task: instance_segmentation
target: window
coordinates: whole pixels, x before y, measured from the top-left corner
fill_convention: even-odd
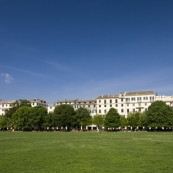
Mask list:
[[[118,100],[116,98],[115,103],[118,103]]]
[[[101,113],[101,110],[99,110],[99,113]]]
[[[138,103],[138,106],[141,106],[141,103]]]
[[[104,104],[106,104],[106,100],[104,100]]]
[[[90,105],[87,106],[90,107]]]
[[[106,105],[103,106],[106,107]]]
[[[112,105],[109,106],[112,107]]]
[[[154,101],[154,97],[150,97],[150,101]]]
[[[107,111],[108,110],[104,110],[105,115]]]
[[[112,100],[110,100],[110,103],[112,103]]]
[[[126,102],[130,102],[130,98],[126,98]]]
[[[99,100],[99,103],[101,103],[101,100]]]
[[[129,106],[129,104],[126,105]]]
[[[121,99],[121,102],[123,102],[123,99]]]
[[[118,107],[118,104],[116,104],[116,107]]]
[[[135,101],[135,97],[133,97],[132,96],[131,101]]]
[[[121,109],[121,113],[125,112],[124,111],[124,109]]]
[[[101,107],[101,105],[98,106]]]
[[[148,97],[143,97],[143,100],[148,100]]]
[[[94,106],[95,108],[95,105]]]
[[[135,109],[133,109],[133,112],[135,112]]]
[[[137,97],[137,100],[140,101],[141,101],[141,97]]]
[[[145,106],[147,106],[147,103],[145,103]]]
[[[145,111],[147,111],[147,108],[145,108]]]
[[[121,104],[121,107],[123,107],[123,104]]]
[[[129,109],[127,109],[127,113],[129,113]]]
[[[134,106],[135,106],[134,102],[133,105]]]

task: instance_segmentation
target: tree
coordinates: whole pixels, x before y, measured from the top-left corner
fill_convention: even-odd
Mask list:
[[[156,101],[152,103],[149,107],[147,113],[147,121],[148,127],[152,127],[154,128],[156,127],[160,129],[160,128],[165,127],[173,127],[173,109],[168,105],[166,105],[166,103],[162,101]]]
[[[139,121],[140,117],[140,113],[138,112],[133,112],[135,113],[130,113],[127,118],[128,121],[130,126],[134,129],[136,129],[139,125],[140,124]]]
[[[91,125],[92,123],[92,118],[88,110],[89,109],[83,108],[82,107],[76,110],[75,119],[75,124],[77,127],[81,127],[81,125],[84,129],[87,125]]]
[[[26,106],[31,107],[31,103],[27,100],[17,100],[13,103],[12,104],[11,106],[13,107],[5,111],[5,116],[8,118],[12,118],[12,114],[16,112],[17,110],[18,109],[23,106]]]
[[[140,112],[139,123],[139,127],[147,127],[147,112],[146,111],[141,113]]]
[[[12,119],[14,128],[20,128],[24,130],[30,128],[32,124],[32,118],[31,109],[32,109],[31,107],[23,106],[21,107],[14,113],[13,112]]]
[[[47,116],[44,117],[44,121],[43,126],[46,127],[56,127],[56,123],[57,124],[55,120],[55,116],[54,113],[50,112],[52,113],[48,113]]]
[[[124,117],[126,116],[120,116],[120,124],[121,128],[127,127],[129,124],[127,118]]]
[[[74,109],[71,105],[63,104],[64,105],[60,105],[56,107],[55,108],[54,112],[56,121],[56,126],[65,128],[66,127],[67,127],[69,131],[70,129],[74,124],[75,113]]]
[[[10,121],[7,117],[3,116],[0,116],[0,129],[6,129],[9,125],[10,122],[8,121]]]
[[[102,127],[104,123],[104,119],[103,115],[100,115],[98,114],[94,116],[93,119],[93,124],[95,124],[99,129],[100,131],[101,125]]]
[[[118,112],[115,110],[117,109],[111,108],[106,115],[104,123],[106,129],[107,128],[116,128],[120,126],[120,116]]]
[[[34,127],[40,129],[42,126],[44,122],[44,120],[47,114],[47,109],[41,106],[35,106],[37,107],[33,107],[31,110],[31,121],[32,127]]]

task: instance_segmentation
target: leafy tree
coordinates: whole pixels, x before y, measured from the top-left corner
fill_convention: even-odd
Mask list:
[[[44,117],[44,121],[43,126],[46,127],[55,127],[57,123],[56,122],[54,113],[50,112],[52,113],[48,113],[47,116]]]
[[[75,125],[78,127],[82,126],[84,128],[88,125],[92,124],[92,118],[88,110],[89,109],[83,108],[82,107],[76,110],[75,119]]]
[[[124,116],[120,116],[120,124],[121,128],[127,127],[129,124],[127,118]]]
[[[26,106],[31,107],[31,105],[30,101],[26,100],[17,100],[13,103],[12,104],[11,106],[13,107],[11,108],[7,110],[6,109],[5,116],[8,118],[12,118],[12,114],[16,112],[17,110],[18,109],[23,106]]]
[[[147,113],[146,112],[142,112],[141,114],[140,112],[139,119],[139,127],[147,127]]]
[[[149,107],[147,113],[147,119],[148,127],[152,127],[156,128],[155,127],[159,128],[166,127],[173,127],[173,109],[168,105],[166,105],[166,103],[162,101],[156,101],[152,103]]]
[[[47,109],[41,106],[35,106],[37,107],[33,107],[31,110],[31,120],[32,126],[40,129],[42,126],[44,122],[45,117],[47,114]]]
[[[67,127],[69,131],[70,129],[74,124],[75,113],[74,109],[71,105],[63,104],[64,105],[60,105],[56,107],[55,108],[54,113],[56,122],[56,126],[65,128],[66,127]]]
[[[9,119],[8,118],[4,116],[0,116],[0,128],[2,129],[6,129],[9,125]]]
[[[140,113],[138,112],[133,112],[135,113],[130,113],[127,118],[128,121],[130,126],[134,129],[138,127],[140,123],[139,124],[140,117]]]
[[[120,126],[120,116],[118,112],[115,110],[117,109],[111,108],[106,115],[104,123],[106,129],[107,128],[116,128]]]
[[[102,127],[104,123],[104,119],[103,115],[98,114],[94,116],[93,119],[93,124],[95,124],[100,130],[101,127],[101,125]]]
[[[26,129],[30,128],[32,124],[32,114],[31,109],[32,109],[31,107],[23,106],[18,109],[17,110],[14,114],[13,112],[12,119],[14,128],[21,128],[25,130]]]

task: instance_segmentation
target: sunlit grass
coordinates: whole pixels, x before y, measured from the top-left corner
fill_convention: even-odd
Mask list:
[[[173,133],[169,132],[165,133],[143,132],[111,132],[98,133],[96,132],[53,132],[0,132],[0,172],[4,173],[8,172],[12,173],[13,172],[19,173],[20,172],[51,172],[49,173],[57,172],[76,173],[91,172],[95,173],[108,172],[124,172],[128,173],[139,172],[148,173],[152,172],[169,173],[173,171]]]

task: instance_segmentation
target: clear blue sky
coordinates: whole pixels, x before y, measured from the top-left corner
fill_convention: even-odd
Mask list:
[[[106,94],[117,94],[121,91],[153,90],[160,95],[173,95],[173,0],[71,0],[0,0],[0,99],[4,100],[13,99],[21,99],[44,98],[47,102],[51,103],[61,99],[93,99],[99,95]]]

